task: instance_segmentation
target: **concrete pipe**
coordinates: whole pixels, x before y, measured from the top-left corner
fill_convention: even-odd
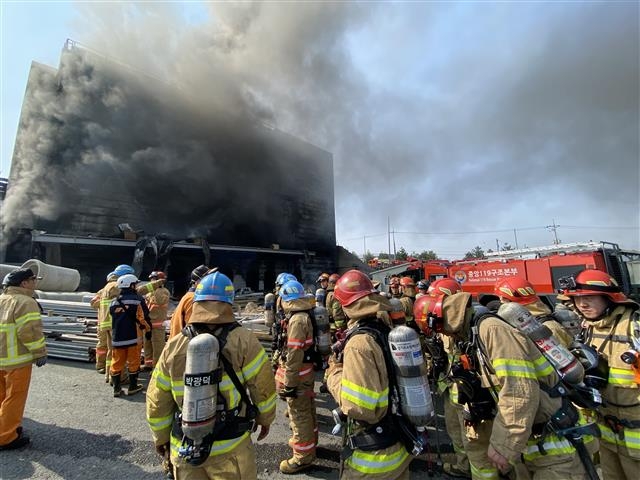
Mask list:
[[[70,302],[74,302],[89,303],[95,294],[93,294],[90,292],[56,292],[36,290],[35,293],[36,298],[40,299],[49,300],[53,300]]]
[[[43,278],[37,281],[36,289],[46,291],[71,292],[75,291],[78,287],[80,283],[80,274],[77,270],[58,266],[50,265],[35,259],[30,259],[25,262],[21,268],[29,268],[38,276]]]

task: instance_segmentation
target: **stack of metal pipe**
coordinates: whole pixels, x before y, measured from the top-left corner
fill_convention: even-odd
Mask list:
[[[66,302],[46,300],[37,300],[41,303],[46,303],[45,313],[42,315],[43,331],[45,335],[48,355],[52,357],[89,362],[95,362],[95,351],[97,343],[97,320],[95,316],[95,310],[91,309],[93,319],[84,314],[88,312],[86,307],[91,308],[88,304],[72,305],[68,304],[77,304],[81,302]]]

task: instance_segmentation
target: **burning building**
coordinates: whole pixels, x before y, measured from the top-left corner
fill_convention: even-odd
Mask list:
[[[116,263],[132,263],[142,277],[154,269],[166,269],[179,291],[185,289],[189,270],[201,263],[218,266],[235,281],[259,290],[271,287],[278,272],[289,271],[312,284],[318,271],[335,269],[336,251],[332,155],[328,152],[270,127],[251,113],[245,101],[236,111],[218,110],[205,92],[189,92],[67,41],[57,70],[34,62],[31,67],[15,146],[8,190],[2,206],[3,261],[20,263],[27,258],[37,258],[55,265],[77,268],[81,273],[81,288],[96,290]]]

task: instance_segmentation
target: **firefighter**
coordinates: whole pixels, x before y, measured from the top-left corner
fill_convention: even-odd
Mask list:
[[[114,390],[113,397],[120,397],[122,390],[121,386],[122,380],[121,375],[126,363],[129,375],[129,387],[126,394],[132,395],[141,391],[143,386],[137,383],[140,365],[140,346],[142,342],[139,336],[139,331],[143,330],[147,339],[151,339],[151,322],[149,316],[149,312],[144,299],[136,291],[137,277],[131,273],[118,277],[117,286],[121,293],[111,303],[109,310],[112,320],[112,339],[113,359],[110,372]]]
[[[274,380],[266,353],[253,333],[236,323],[233,310],[234,288],[230,279],[218,271],[201,278],[195,291],[193,307],[186,331],[169,340],[154,370],[148,387],[146,411],[156,450],[164,458],[170,453],[176,480],[216,478],[244,480],[253,480],[257,478],[256,454],[250,435],[251,431],[246,429],[235,419],[246,414],[248,407],[242,399],[242,394],[224,369],[218,390],[218,400],[222,410],[227,409],[224,416],[219,415],[217,421],[225,423],[219,437],[213,439],[209,456],[200,466],[193,466],[178,457],[183,438],[178,414],[183,410],[184,377],[189,339],[189,327],[197,333],[209,333],[221,337],[221,332],[226,331],[226,339],[220,354],[227,359],[258,411],[255,424],[260,427],[258,441],[265,438],[275,417],[276,399]]]
[[[289,474],[301,472],[310,468],[315,460],[318,434],[314,396],[314,382],[315,378],[313,362],[314,336],[313,325],[309,313],[314,307],[314,297],[308,297],[302,285],[294,280],[290,280],[280,287],[279,294],[285,316],[282,329],[287,334],[282,336],[282,344],[278,346],[281,353],[276,374],[276,383],[278,395],[287,402],[287,409],[292,435],[288,443],[293,452],[292,457],[281,462],[279,468],[282,473]]]
[[[167,314],[170,297],[170,291],[165,288],[166,280],[166,275],[160,271],[153,271],[149,276],[149,282],[137,288],[137,293],[144,296],[149,312],[149,317],[151,321],[151,339],[144,339],[144,365],[141,371],[151,371],[157,362],[164,347],[166,335],[164,322],[167,320]]]
[[[376,430],[389,416],[389,379],[382,349],[373,337],[367,334],[354,335],[347,343],[341,356],[331,356],[328,381],[329,390],[338,403],[341,414],[347,417],[346,434],[355,438],[368,429]],[[409,465],[411,457],[401,441],[392,442],[395,438],[389,436],[384,440],[391,440],[391,444],[350,449],[348,445],[344,445],[340,479],[358,479],[373,478],[389,480],[400,479],[409,479]],[[336,285],[335,296],[342,306],[348,321],[349,330],[365,323],[375,326],[381,321],[390,328],[391,322],[389,315],[391,306],[386,298],[376,292],[370,279],[360,271],[352,270],[341,276]]]
[[[416,299],[417,299],[424,295],[426,295],[428,291],[429,286],[429,282],[425,280],[421,280],[416,283],[417,294],[416,292]]]
[[[90,302],[91,306],[97,310],[98,319],[97,330],[97,337],[98,341],[96,347],[96,369],[99,374],[105,375],[110,365],[111,359],[110,346],[111,324],[111,319],[108,313],[108,308],[101,308],[103,294],[108,291],[114,288],[118,277],[115,271],[109,273],[106,279],[107,283],[103,289],[99,290]],[[107,355],[108,357],[109,365],[107,365]]]
[[[576,275],[567,289],[563,293],[572,300],[584,321],[583,339],[599,351],[602,363],[608,363],[608,377],[606,381],[606,387],[601,390],[604,404],[598,411],[598,422],[602,435],[600,442],[600,463],[604,479],[637,479],[640,468],[640,326],[639,305],[626,297],[614,279],[604,272],[597,270],[584,270]]]
[[[402,292],[400,282],[400,278],[395,276],[390,279],[389,290],[390,297],[399,298],[403,297],[402,296]]]
[[[471,477],[469,460],[466,453],[466,432],[463,407],[458,400],[458,385],[452,381],[445,370],[440,377],[436,377],[438,392],[443,395],[444,415],[447,432],[451,440],[455,456],[455,463],[444,462],[443,471],[448,475],[455,477],[467,478]],[[437,294],[444,296],[454,295],[462,291],[460,284],[451,278],[442,278],[433,282],[427,289],[433,295]],[[447,365],[451,366],[460,360],[461,350],[453,337],[438,333],[447,356]],[[414,309],[414,319],[421,315],[420,305],[416,302]]]
[[[330,275],[327,289],[326,306],[329,313],[329,318],[330,320],[332,336],[335,336],[335,331],[343,331],[346,327],[346,317],[339,302],[335,298],[335,286],[340,277],[339,275],[334,273],[335,274]]]
[[[98,326],[104,343],[106,344],[105,365],[105,383],[111,383],[110,371],[112,362],[112,319],[109,310],[112,300],[117,297],[120,293],[116,283],[118,277],[128,274],[134,274],[133,268],[126,264],[120,264],[112,272],[115,279],[108,280],[106,285],[92,300],[92,305],[98,303]],[[101,353],[104,353],[104,346]]]
[[[321,305],[325,307],[326,307],[326,300],[329,283],[330,275],[327,273],[322,272],[318,278],[316,282],[319,286],[319,287],[325,291],[325,305]]]
[[[181,299],[176,308],[172,316],[170,323],[170,328],[169,339],[179,334],[186,325],[192,312],[194,293],[199,282],[208,272],[213,272],[217,271],[217,268],[211,269],[205,265],[200,265],[191,272],[190,279],[191,281],[189,289]]]
[[[501,303],[515,302],[525,307],[528,311],[542,322],[551,330],[553,334],[565,347],[569,347],[573,341],[572,337],[561,324],[556,321],[551,315],[551,310],[540,298],[537,294],[532,284],[523,277],[512,276],[499,279],[494,286],[494,293],[498,296]]]
[[[29,388],[33,362],[38,367],[45,365],[47,358],[46,342],[42,330],[41,310],[33,297],[37,278],[31,269],[18,269],[11,272],[5,277],[6,289],[0,297],[0,450],[9,450],[21,448],[29,444],[30,440],[24,433],[21,425]]]
[[[552,419],[568,419],[570,427],[577,425],[578,413],[569,401],[552,393],[559,384],[560,377],[531,340],[518,330],[487,310],[476,315],[471,305],[471,295],[463,291],[451,296],[428,296],[418,299],[415,310],[417,322],[424,331],[434,329],[467,344],[468,361],[452,366],[452,378],[460,387],[460,401],[464,402],[467,430],[467,451],[473,479],[498,478],[499,472],[505,474],[513,469],[516,479],[581,479],[585,477],[585,469],[570,441],[553,433],[561,427]],[[474,336],[470,336],[473,327]]]
[[[413,306],[416,294],[415,283],[411,277],[405,276],[400,279],[399,281],[402,294],[400,300],[403,306],[407,325],[415,329],[417,329],[413,320]]]

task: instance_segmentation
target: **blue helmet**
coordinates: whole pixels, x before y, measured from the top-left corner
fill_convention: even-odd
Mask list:
[[[281,287],[286,283],[289,281],[297,281],[297,278],[293,275],[292,274],[283,272],[278,275],[275,283],[277,287]]]
[[[115,268],[113,273],[119,277],[124,275],[131,274],[135,274],[135,272],[133,268],[129,265],[125,264],[120,264],[122,265],[119,265]]]
[[[205,301],[218,301],[233,304],[235,291],[231,280],[225,275],[217,271],[203,277],[198,284],[195,291],[194,302]]]
[[[290,301],[302,298],[306,296],[306,293],[303,286],[298,281],[294,280],[290,280],[284,284],[280,290],[280,295],[283,301]]]

